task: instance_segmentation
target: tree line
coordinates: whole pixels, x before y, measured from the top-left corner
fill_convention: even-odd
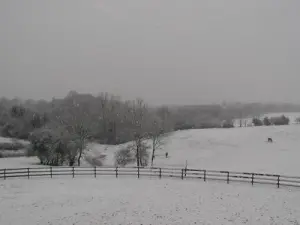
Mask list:
[[[0,124],[2,136],[29,140],[31,144],[30,155],[37,155],[43,165],[76,165],[80,166],[82,157],[89,141],[96,141],[103,144],[118,144],[133,141],[134,145],[132,145],[130,150],[134,155],[137,166],[145,165],[147,160],[149,147],[145,143],[147,139],[153,140],[152,151],[152,161],[153,163],[155,151],[160,143],[160,137],[173,130],[173,126],[171,120],[170,110],[165,106],[154,108],[149,107],[142,99],[138,99],[131,101],[123,101],[118,97],[111,95],[107,93],[103,93],[96,97],[88,94],[79,94],[75,92],[70,92],[64,99],[54,99],[50,102],[42,102],[43,107],[32,104],[34,107],[26,107],[26,104],[18,104],[10,105],[0,104]]]
[[[116,165],[125,165],[131,162],[135,162],[137,166],[146,166],[149,161],[153,164],[157,149],[163,145],[169,132],[176,130],[211,128],[223,127],[228,128],[233,127],[232,119],[247,115],[256,109],[260,109],[261,105],[246,104],[210,105],[186,106],[169,106],[151,107],[141,99],[124,101],[120,97],[105,93],[94,96],[90,94],[80,94],[72,90],[65,98],[59,99],[54,98],[50,101],[36,101],[30,100],[22,101],[17,99],[9,100],[0,98],[0,128],[1,136],[29,140],[31,144],[28,155],[37,155],[43,165],[79,165],[89,142],[94,141],[103,144],[109,144],[113,145],[130,142],[127,146],[115,153]]]
[[[256,117],[252,119],[252,124],[253,122],[254,126],[261,126],[280,125],[289,125],[290,121],[290,119],[284,115],[280,116],[274,117],[265,117],[262,119]]]

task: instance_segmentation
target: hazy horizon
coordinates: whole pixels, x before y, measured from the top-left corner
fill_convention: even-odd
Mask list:
[[[63,97],[71,90],[94,94],[101,92],[107,92],[119,95],[125,99],[142,98],[151,104],[201,104],[226,102],[281,102],[300,103],[300,62],[300,30],[297,25],[300,20],[300,1],[262,0],[245,1],[235,0],[184,1],[180,0],[128,0],[124,1],[102,0],[52,0],[47,1],[33,0],[20,1],[2,0],[0,6],[0,97],[31,99],[50,99],[54,97]]]

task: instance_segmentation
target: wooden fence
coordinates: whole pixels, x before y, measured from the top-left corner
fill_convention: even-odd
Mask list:
[[[37,168],[22,168],[0,169],[0,179],[5,180],[11,178],[25,178],[29,179],[35,177],[49,177],[49,178],[66,176],[74,178],[78,176],[89,176],[93,177],[106,176],[114,176],[117,178],[120,176],[136,176],[137,178],[144,177],[152,177],[163,178],[168,177],[182,179],[200,179],[205,182],[210,180],[219,181],[224,181],[228,183],[235,182],[244,182],[253,184],[266,184],[275,185],[279,188],[281,186],[291,186],[300,187],[300,177],[269,174],[253,173],[242,172],[222,171],[209,170],[170,168],[146,168],[130,167],[126,168],[110,167],[39,167]]]

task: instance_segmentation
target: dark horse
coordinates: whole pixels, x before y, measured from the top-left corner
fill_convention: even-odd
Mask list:
[[[268,138],[268,143],[273,143],[273,139],[272,138]]]

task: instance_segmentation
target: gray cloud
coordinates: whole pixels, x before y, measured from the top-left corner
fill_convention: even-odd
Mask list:
[[[71,88],[83,92],[97,93],[103,91],[113,92],[127,98],[142,97],[154,104],[166,103],[189,104],[228,101],[279,101],[300,102],[299,82],[300,60],[300,31],[298,27],[300,2],[296,0],[285,1],[279,0],[254,0],[250,1],[230,0],[191,0],[187,1],[177,0],[121,0],[91,0],[87,1],[75,0],[53,0],[45,1],[35,0],[17,1],[5,0],[0,2],[0,95],[11,97],[18,96],[37,99],[64,96]]]

